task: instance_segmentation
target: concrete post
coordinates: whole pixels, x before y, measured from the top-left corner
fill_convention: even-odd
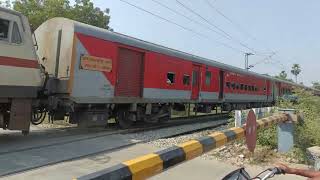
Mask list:
[[[318,171],[320,170],[320,147],[318,146],[313,146],[315,147],[311,147],[307,149],[307,154],[309,155],[308,159],[309,157],[309,162],[313,165],[314,169]]]
[[[280,152],[284,153],[289,151],[294,145],[294,136],[293,138],[294,130],[294,124],[292,120],[291,120],[284,122],[277,125],[278,143],[278,152]],[[293,115],[295,112],[295,110],[293,109],[279,109],[279,112],[284,112],[290,114],[288,115]]]
[[[235,110],[235,127],[242,127],[242,117],[241,114],[242,116],[241,110]]]

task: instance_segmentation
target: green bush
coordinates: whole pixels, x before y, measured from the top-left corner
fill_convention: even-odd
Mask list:
[[[277,136],[276,127],[275,125],[268,128],[264,129],[262,129],[258,130],[257,135],[257,144],[263,146],[267,146],[273,149],[277,148]]]
[[[283,99],[278,101],[277,106],[281,108],[291,108],[296,109],[298,113],[302,113],[304,116],[304,121],[296,124],[295,129],[295,151],[300,153],[292,153],[298,158],[302,159],[306,159],[306,148],[313,146],[320,146],[320,97],[312,95],[309,91],[299,89],[295,89],[295,94],[298,98],[298,102],[293,103],[289,101]],[[258,134],[257,141],[258,144],[264,146],[269,146],[273,148],[277,148],[277,139],[276,126],[266,129],[260,130]]]

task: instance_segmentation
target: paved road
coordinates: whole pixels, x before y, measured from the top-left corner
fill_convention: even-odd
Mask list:
[[[70,179],[109,167],[118,163],[138,156],[155,151],[159,149],[150,144],[138,144],[113,152],[104,153],[97,155],[73,161],[65,162],[46,167],[41,168],[1,178],[8,180],[25,180],[23,179],[34,180],[43,179],[54,180],[58,179],[65,180],[63,179],[70,180]],[[208,180],[219,179],[236,168],[229,164],[215,160],[205,160],[201,158],[197,158],[193,160],[177,166],[159,175],[152,177],[153,180],[159,180],[163,179],[168,180],[174,180],[178,179],[191,180],[197,179]],[[298,179],[305,179],[292,176],[279,176],[273,179],[281,180]],[[250,174],[256,174],[264,169],[257,167],[248,167]]]
[[[205,160],[201,158],[197,158],[187,162],[183,164],[179,165],[160,174],[151,178],[153,180],[175,180],[179,179],[188,180],[196,180],[200,179],[203,180],[209,180],[222,179],[226,175],[239,167],[234,166],[220,161],[214,160]],[[254,176],[265,170],[266,168],[255,166],[249,166],[245,168],[251,176]],[[272,179],[279,180],[289,180],[296,179],[301,180],[306,178],[299,177],[290,175],[281,175]]]
[[[68,131],[69,128],[59,130],[46,130],[34,131],[28,136],[22,136],[21,134],[14,131],[0,131],[0,176],[10,175],[10,174],[33,169],[66,161],[74,160],[86,156],[105,152],[109,152],[112,150],[156,139],[187,132],[198,128],[209,127],[223,123],[225,123],[225,120],[221,120],[195,124],[189,124],[176,127],[165,128],[126,134],[121,134],[105,131],[107,132],[102,131],[87,133],[73,133],[79,130]]]

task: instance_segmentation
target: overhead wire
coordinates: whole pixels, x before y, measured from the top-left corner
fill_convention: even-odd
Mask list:
[[[213,5],[214,4],[209,1],[211,0],[204,0],[208,5],[209,7],[215,11],[221,16],[223,17],[236,28],[242,33],[244,34],[251,39],[257,42],[259,42],[259,41],[256,37],[251,34],[243,28],[236,22],[229,17],[220,10]],[[265,45],[265,43],[263,43],[262,42],[263,46],[265,46],[267,51],[271,51],[267,53],[258,52],[260,53],[258,54],[257,52],[255,55],[265,56],[261,54],[269,54],[273,52],[274,51],[270,49],[270,48]],[[260,42],[261,44],[261,40]]]
[[[237,23],[234,21],[229,17],[213,5],[213,3],[209,0],[205,0],[205,1],[209,6],[212,9],[216,12],[221,16],[223,17],[228,21],[241,32],[251,39],[257,42],[261,41],[259,40],[244,29]],[[259,61],[252,65],[254,66],[261,63],[265,63],[266,59],[271,59],[273,58],[268,56],[260,61]],[[273,56],[272,54],[276,55],[280,56],[279,55],[275,53],[275,51],[271,49],[263,43],[262,43],[265,47],[267,51],[270,51],[272,56]],[[285,65],[278,60],[277,59],[277,63],[281,65],[283,69],[287,69]],[[263,53],[260,52],[259,54],[255,54],[255,55],[260,56],[264,56]],[[214,3],[216,2],[215,0]],[[268,54],[270,53],[265,53]]]
[[[251,66],[255,66],[262,63],[265,63],[273,57],[271,56],[273,56],[277,53],[273,52],[271,55],[267,56],[261,60],[251,65]]]
[[[216,43],[233,50],[233,51],[237,52],[244,53],[244,51],[237,49],[225,43],[217,41],[206,35],[202,33],[196,31],[190,28],[186,27],[171,20],[163,17],[159,15],[145,9],[129,2],[125,0],[119,0],[133,7],[160,19],[174,25],[179,27],[185,30],[195,34],[200,37],[207,39],[213,40]],[[173,9],[166,5],[155,0],[151,0],[154,2],[163,7],[187,19],[192,22],[207,28],[216,33],[218,32],[209,27],[183,14],[178,11]],[[267,63],[266,61],[270,60],[276,53],[272,52],[271,55],[270,55],[266,57],[262,60],[255,63],[252,65],[254,66],[261,63]],[[272,64],[278,63],[279,64],[281,62],[268,62]],[[262,53],[258,53],[255,55],[262,56],[263,56]],[[231,37],[228,33],[229,37],[228,39],[232,38],[232,35]],[[283,69],[284,65],[282,64],[280,64],[282,67]],[[254,53],[256,51],[252,49]],[[179,1],[177,0],[176,0],[177,2]],[[246,48],[249,49],[249,47]],[[199,15],[202,17],[200,14]],[[218,33],[221,35],[219,32]]]
[[[221,11],[214,6],[210,1],[211,0],[205,0],[205,1],[209,6],[209,7],[215,11],[221,16],[223,17],[228,21],[241,32],[250,38],[256,41],[258,40],[252,35],[245,30],[237,23],[230,18]]]
[[[204,21],[210,25],[217,29],[224,34],[219,33],[219,35],[220,35],[226,38],[236,42],[247,49],[255,53],[256,54],[258,54],[257,51],[252,48],[251,48],[245,44],[231,36],[231,35],[222,29],[218,26],[213,23],[191,8],[180,1],[178,0],[175,1],[179,4],[179,5],[187,10],[197,16]]]
[[[150,0],[157,4],[169,10],[174,13],[183,17],[191,22],[192,22],[205,28],[213,32],[218,33],[219,33],[219,32],[211,28],[209,27],[211,26],[206,26],[206,25],[195,20],[172,8],[171,8],[168,6],[156,0]]]
[[[133,7],[151,15],[169,23],[179,27],[185,30],[193,33],[203,38],[212,40],[213,41],[216,43],[233,50],[237,52],[239,52],[243,53],[244,52],[231,46],[225,43],[217,41],[206,35],[198,32],[192,29],[179,24],[173,21],[156,14],[141,7],[131,3],[125,0],[120,0],[120,1],[129,5]]]

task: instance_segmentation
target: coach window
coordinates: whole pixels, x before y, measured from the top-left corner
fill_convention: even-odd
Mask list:
[[[230,82],[226,82],[226,86],[230,89],[231,87]]]
[[[0,40],[3,41],[8,41],[8,37],[9,27],[10,22],[8,20],[0,19]]]
[[[240,86],[237,82],[236,87],[237,91],[240,87]]]
[[[240,87],[241,90],[245,89],[244,88],[244,84],[241,84]]]
[[[185,74],[183,77],[183,85],[190,85],[190,76]]]
[[[167,75],[167,84],[174,84],[175,82],[175,74],[171,72],[168,72]]]
[[[22,41],[21,36],[19,30],[18,24],[15,22],[14,21],[12,29],[11,42],[16,44],[20,44]]]
[[[206,71],[205,78],[206,76],[205,80],[205,84],[208,86],[210,86],[211,80],[211,72],[210,71]]]
[[[235,85],[236,87],[235,83],[232,83],[231,85],[232,89],[235,89]]]
[[[248,89],[248,85],[245,85],[244,89],[247,91]]]

